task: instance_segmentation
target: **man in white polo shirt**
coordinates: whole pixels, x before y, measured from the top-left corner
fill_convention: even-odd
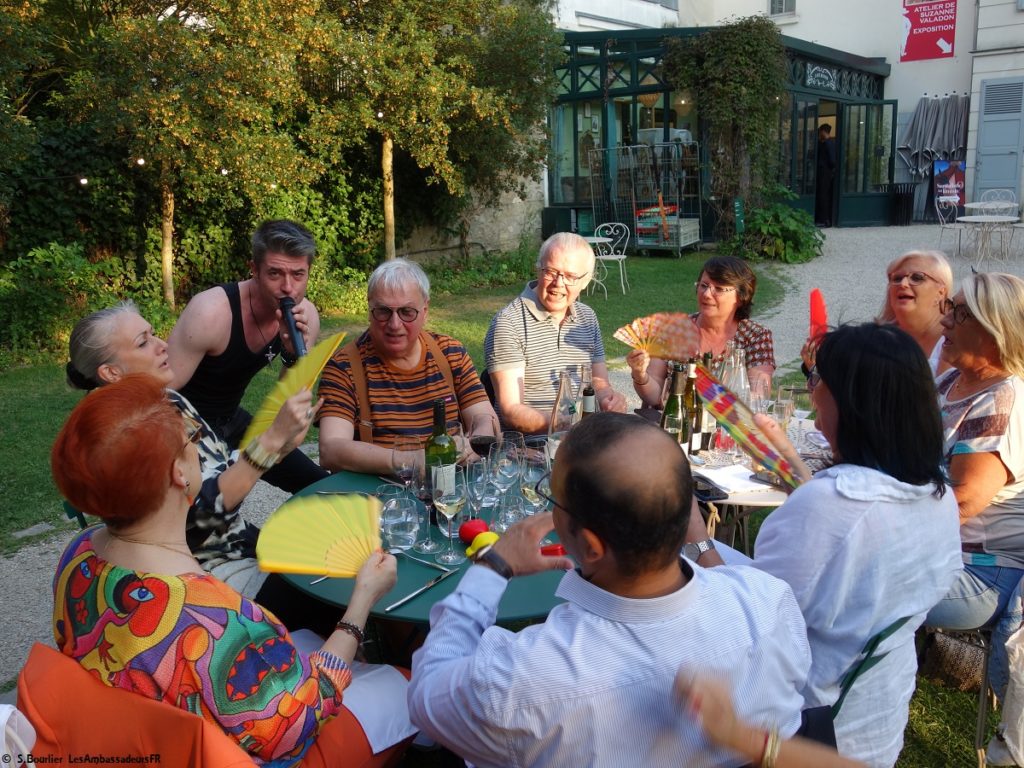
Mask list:
[[[600,330],[595,312],[577,299],[591,279],[595,264],[594,252],[583,238],[573,233],[556,233],[541,245],[537,265],[537,280],[529,283],[520,296],[495,315],[485,338],[486,365],[494,388],[497,411],[505,428],[531,433],[546,432],[557,391],[560,373],[568,368],[575,382],[579,383],[582,366],[589,363],[600,410],[626,412],[626,398],[610,386]]]

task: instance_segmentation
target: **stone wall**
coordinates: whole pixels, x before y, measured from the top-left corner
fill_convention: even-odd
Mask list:
[[[477,211],[471,217],[469,236],[472,254],[477,256],[482,250],[514,251],[524,240],[532,246],[540,244],[541,224],[541,212],[544,202],[542,182],[528,182],[525,200],[513,194],[503,195],[497,204]],[[447,233],[431,227],[416,228],[409,239],[397,246],[398,256],[410,256],[417,259],[428,258],[434,255],[449,255],[457,253],[459,239],[457,235]]]

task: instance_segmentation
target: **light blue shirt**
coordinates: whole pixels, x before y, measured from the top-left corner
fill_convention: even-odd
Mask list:
[[[570,766],[676,765],[697,768],[744,765],[744,759],[711,746],[698,725],[676,704],[671,688],[680,665],[724,682],[731,690],[739,715],[750,722],[778,726],[785,737],[798,729],[810,657],[803,620],[788,585],[752,567],[703,569],[683,561],[694,573],[688,584],[673,594],[651,599],[628,599],[599,589],[574,572],[567,572],[556,593],[567,601],[553,609],[545,622],[515,633],[492,625],[507,581],[485,567],[471,566],[454,592],[431,609],[431,633],[414,656],[409,701],[411,719],[423,731],[477,766]]]

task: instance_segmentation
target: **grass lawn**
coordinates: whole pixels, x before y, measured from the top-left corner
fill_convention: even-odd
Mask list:
[[[76,527],[64,518],[59,498],[50,478],[49,449],[64,419],[82,394],[64,385],[63,361],[4,371],[0,376],[0,503],[0,552],[24,544],[12,538],[11,533],[42,521],[69,529]],[[693,311],[696,303],[692,285],[707,254],[690,252],[681,258],[630,258],[627,265],[632,291],[624,297],[619,290],[615,272],[608,278],[608,299],[600,292],[584,299],[599,315],[608,359],[624,357],[628,348],[611,337],[615,329],[638,316],[660,311]],[[974,764],[973,743],[975,697],[921,679],[913,701],[905,748],[897,765],[901,768],[936,768],[940,766],[968,766]],[[441,285],[435,285],[430,310],[429,328],[452,335],[462,341],[479,367],[483,361],[483,338],[493,313],[517,295],[522,284],[468,291],[446,296]],[[364,315],[324,317],[323,332],[360,333],[367,323]],[[252,411],[276,379],[276,371],[265,370],[252,382],[244,402]],[[761,275],[756,305],[760,311],[777,303],[786,287]]]

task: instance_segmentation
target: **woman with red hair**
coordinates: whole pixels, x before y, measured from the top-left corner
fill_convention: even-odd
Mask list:
[[[273,615],[203,570],[186,542],[185,516],[202,481],[196,444],[200,426],[170,403],[161,381],[145,374],[130,374],[84,398],[74,410],[55,441],[50,461],[57,488],[75,507],[105,522],[80,533],[62,555],[54,583],[54,635],[59,650],[78,661],[102,683],[192,711],[217,724],[260,764],[319,766],[343,749],[347,758],[370,751],[365,738],[354,744],[352,725],[343,718],[342,693],[351,680],[351,667],[371,606],[396,583],[396,559],[380,550],[370,556],[357,575],[353,597],[337,628],[316,651],[307,656],[296,649],[285,627]],[[399,757],[401,744],[374,757],[374,765]]]

